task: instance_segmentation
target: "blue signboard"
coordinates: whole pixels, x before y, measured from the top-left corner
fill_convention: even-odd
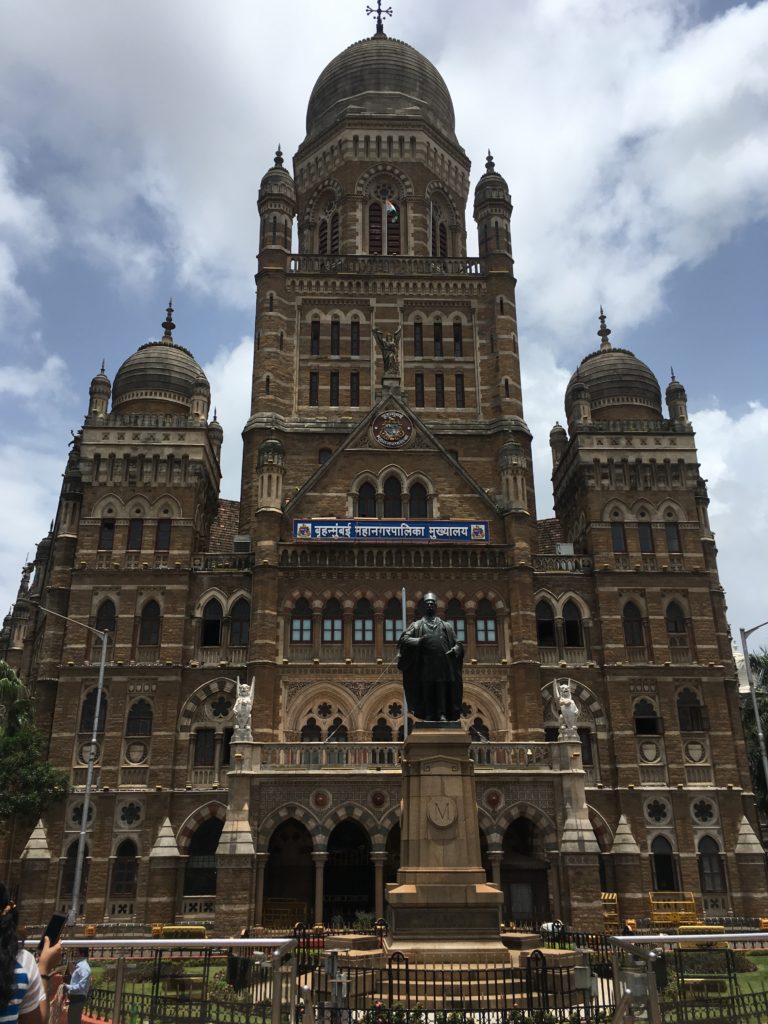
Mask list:
[[[433,542],[489,543],[489,525],[487,521],[439,520],[403,520],[343,519],[308,519],[293,521],[293,537],[300,541],[366,541],[435,543]]]

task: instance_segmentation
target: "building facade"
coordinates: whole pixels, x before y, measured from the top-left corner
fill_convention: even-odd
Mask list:
[[[538,520],[521,385],[509,189],[489,154],[472,201],[479,257],[466,256],[470,159],[455,136],[452,97],[433,64],[379,27],[375,35],[345,49],[321,73],[309,99],[306,134],[289,173],[280,151],[262,180],[251,413],[244,429],[241,501],[219,499],[222,428],[210,415],[211,391],[199,364],[179,342],[169,306],[162,338],[130,354],[111,381],[102,370],[91,382],[87,415],[72,444],[53,528],[24,572],[17,602],[2,631],[6,657],[34,687],[52,762],[72,772],[72,796],[32,830],[19,827],[7,854],[31,916],[70,902],[89,744],[95,718],[100,641],[77,624],[39,612],[37,603],[110,635],[88,839],[88,879],[81,911],[88,922],[212,921],[218,932],[240,925],[352,919],[360,912],[381,916],[399,861],[400,761],[406,712],[395,659],[404,587],[409,622],[432,589],[466,649],[462,722],[473,739],[481,841],[488,878],[502,887],[507,920],[563,919],[588,928],[602,924],[601,892],[617,892],[621,918],[648,916],[651,892],[693,892],[700,913],[750,915],[766,901],[765,857],[758,838],[722,589],[684,387],[673,378],[663,400],[657,378],[637,356],[613,344],[601,309],[598,348],[582,359],[565,393],[566,424],[550,432],[556,519]],[[564,682],[579,707],[578,743],[559,730],[557,692]],[[234,731],[238,682],[255,687],[250,730]]]

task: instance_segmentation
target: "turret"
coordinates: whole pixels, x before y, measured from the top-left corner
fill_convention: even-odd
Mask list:
[[[670,420],[677,423],[688,424],[687,395],[685,389],[681,383],[676,380],[673,369],[671,372],[671,380],[666,389],[666,401]]]
[[[258,208],[261,221],[260,256],[268,249],[279,250],[285,254],[290,253],[294,218],[296,214],[296,193],[293,179],[290,174],[284,167],[282,149],[278,147],[274,160],[274,166],[268,170],[262,179],[258,197]]]
[[[514,441],[508,441],[501,447],[498,459],[502,488],[502,496],[505,507],[512,510],[527,510],[527,484],[526,484],[528,461],[521,445]]]
[[[210,388],[207,379],[202,375],[197,377],[193,384],[190,408],[191,417],[199,421],[206,422],[210,405]]]
[[[92,379],[89,390],[89,399],[88,417],[104,418],[107,414],[108,404],[111,393],[111,383],[105,373],[105,363],[102,361],[100,372]]]
[[[551,430],[549,435],[552,454],[553,466],[557,466],[565,454],[568,444],[567,434],[563,426],[557,422]]]
[[[224,433],[221,425],[217,418],[217,411],[215,408],[213,418],[208,427],[208,433],[212,448],[216,457],[220,462]]]
[[[511,198],[506,181],[495,169],[495,163],[489,150],[486,162],[486,170],[479,180],[475,189],[474,218],[478,227],[479,255],[483,257],[501,255],[510,259],[512,255],[510,225],[512,209]]]
[[[258,503],[259,510],[266,508],[280,510],[282,502],[282,483],[285,470],[285,451],[280,441],[274,438],[270,438],[263,442],[259,448],[257,461]]]

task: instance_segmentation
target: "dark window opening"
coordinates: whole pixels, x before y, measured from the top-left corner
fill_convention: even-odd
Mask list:
[[[665,533],[667,549],[669,553],[679,553],[682,551],[678,524],[675,522],[665,522]]]
[[[391,476],[385,481],[383,490],[384,498],[384,511],[383,513],[385,518],[398,518],[402,517],[402,504],[401,483],[397,477]]]
[[[424,375],[418,372],[415,376],[415,394],[414,403],[416,407],[424,407],[425,402],[424,381]]]
[[[641,553],[653,553],[654,549],[653,542],[652,528],[650,523],[639,522],[638,527],[639,543]]]
[[[369,601],[365,599],[360,599],[355,606],[353,616],[353,642],[358,643],[372,644],[374,640],[374,620],[373,609]]]
[[[83,702],[81,713],[79,731],[82,733],[87,733],[91,734],[93,731],[96,711],[97,695],[97,690],[92,690],[86,696]],[[105,725],[107,710],[107,699],[105,694],[102,694],[102,698],[100,703],[97,734],[102,734],[105,730]]]
[[[329,404],[332,406],[339,406],[339,373],[335,371],[330,373],[329,390]]]
[[[360,322],[357,320],[352,320],[350,327],[350,354],[353,356],[358,356],[360,352]]]
[[[644,698],[636,702],[633,713],[635,730],[636,735],[661,735],[661,723],[656,709],[652,702]]]
[[[465,408],[465,398],[464,375],[460,373],[455,375],[455,392],[456,408]]]
[[[625,641],[627,647],[643,647],[645,643],[644,638],[642,618],[639,608],[633,602],[628,602],[624,607],[622,616]]]
[[[241,597],[234,605],[231,611],[230,622],[230,647],[243,648],[248,647],[249,637],[250,611],[249,602]]]
[[[464,610],[459,600],[453,597],[448,603],[445,609],[444,619],[450,623],[453,628],[457,639],[463,643],[466,642],[466,620]]]
[[[414,334],[413,338],[414,350],[414,357],[423,357],[423,324],[421,320],[416,320],[414,323]]]
[[[322,465],[329,461],[333,451],[329,448],[320,448],[318,455],[318,460],[320,465]]]
[[[433,332],[434,354],[435,357],[443,357],[443,328],[442,321],[436,319],[433,324]]]
[[[403,630],[401,602],[392,597],[387,603],[384,613],[384,639],[386,643],[393,643],[398,640]]]
[[[453,326],[454,357],[459,358],[463,356],[463,324],[459,321],[454,321]]]
[[[492,604],[488,599],[483,599],[477,604],[476,617],[476,626],[477,642],[480,644],[496,644],[497,640],[496,621],[496,614]]]
[[[340,321],[334,318],[331,322],[330,347],[330,355],[340,355]]]
[[[677,708],[680,730],[682,732],[697,732],[708,731],[710,726],[707,709],[701,704],[698,694],[689,688],[685,688],[679,694],[677,700]]]
[[[435,375],[435,406],[441,408],[445,406],[444,374],[439,373]]]
[[[323,611],[322,626],[322,643],[327,644],[333,643],[337,644],[341,643],[343,639],[343,626],[342,609],[340,603],[335,599],[330,599],[326,604]]]
[[[319,355],[320,347],[320,333],[321,325],[319,320],[312,320],[310,327],[310,355]]]
[[[223,616],[222,607],[218,600],[213,599],[206,604],[203,611],[201,633],[201,647],[218,647],[221,643],[222,621]]]
[[[580,648],[584,646],[584,642],[581,615],[577,605],[571,600],[566,602],[563,611],[563,622],[564,644],[565,648]]]
[[[144,646],[156,646],[159,644],[161,616],[159,603],[154,600],[150,600],[144,607],[141,614],[139,633],[139,645]]]
[[[421,483],[414,483],[411,488],[409,494],[409,516],[412,518],[426,518],[428,515],[428,498],[426,489]]]
[[[292,612],[291,627],[291,643],[310,643],[312,639],[312,614],[310,606],[308,602],[305,598],[301,598],[296,603]]]
[[[350,406],[357,407],[360,403],[360,381],[359,372],[355,371],[350,373]]]
[[[171,520],[167,518],[158,520],[157,524],[155,542],[155,550],[159,552],[163,551],[167,552],[170,548],[171,528]]]
[[[319,406],[319,375],[317,371],[310,371],[309,382],[309,406]]]
[[[612,522],[611,527],[612,549],[614,553],[626,553],[627,549],[625,532],[623,523],[619,522]]]
[[[133,704],[129,710],[126,721],[126,728],[125,733],[126,737],[149,736],[152,734],[153,718],[152,706],[145,700],[141,699]]]
[[[101,520],[99,538],[98,550],[104,550],[109,551],[113,550],[115,531],[115,521],[111,519]]]
[[[362,484],[358,492],[357,513],[358,517],[363,518],[376,518],[376,492],[374,487],[371,483],[367,482]]]
[[[556,640],[554,614],[553,610],[549,603],[542,600],[537,603],[535,610],[537,637],[538,646],[543,647],[556,647]]]
[[[139,518],[132,518],[129,522],[127,548],[130,551],[140,551],[142,546],[143,530],[143,519]]]

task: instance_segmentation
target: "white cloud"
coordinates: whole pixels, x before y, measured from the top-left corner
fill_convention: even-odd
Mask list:
[[[707,409],[691,412],[701,464],[701,475],[708,480],[710,524],[716,536],[720,577],[725,588],[729,620],[736,637],[739,627],[749,628],[768,619],[768,598],[765,582],[768,577],[768,477],[765,472],[768,447],[768,407],[755,401],[743,415],[732,415],[720,409]],[[757,646],[768,646],[768,628],[764,634],[754,636]]]
[[[59,356],[48,356],[37,370],[19,366],[0,366],[0,394],[12,395],[24,399],[43,399],[59,393],[62,389],[67,371],[64,361]]]
[[[242,462],[242,451],[241,432],[250,414],[250,385],[253,357],[253,341],[245,337],[232,349],[223,348],[219,350],[213,360],[203,367],[211,387],[212,402],[224,432],[224,440],[222,448],[222,480],[221,497],[239,500]]]

